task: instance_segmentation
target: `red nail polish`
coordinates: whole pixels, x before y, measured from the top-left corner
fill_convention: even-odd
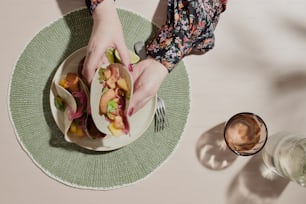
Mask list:
[[[133,66],[134,65],[130,64],[128,66],[129,71],[132,72],[133,72]]]
[[[131,107],[128,113],[129,116],[131,117],[133,114],[134,110],[133,106],[132,109]]]

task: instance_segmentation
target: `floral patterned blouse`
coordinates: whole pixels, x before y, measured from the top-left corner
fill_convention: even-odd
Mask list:
[[[147,46],[147,54],[159,61],[171,72],[179,61],[184,57],[192,53],[193,50],[203,54],[213,48],[215,40],[214,35],[214,31],[218,22],[220,15],[226,8],[227,0],[168,0],[168,7],[167,20],[165,25],[163,25],[159,31]],[[103,0],[86,0],[86,4],[92,13],[94,10]]]

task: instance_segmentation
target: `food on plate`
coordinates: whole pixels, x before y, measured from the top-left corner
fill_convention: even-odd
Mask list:
[[[76,92],[80,90],[79,79],[78,75],[74,73],[67,73],[67,74],[59,83],[62,87],[68,90],[72,93],[72,92]]]
[[[108,65],[106,68],[100,68],[98,72],[99,79],[99,83],[102,84],[102,92],[99,103],[99,114],[104,115],[106,119],[109,123],[107,127],[112,134],[112,135],[117,136],[128,133],[129,129],[128,120],[127,122],[126,114],[127,102],[130,96],[130,89],[129,85],[126,80],[120,73],[120,69],[125,69],[124,65],[117,63]]]
[[[129,50],[129,54],[131,63],[134,64],[135,64],[140,61],[140,57],[135,53],[133,51]],[[121,59],[119,55],[119,53],[117,49],[114,50],[114,55],[117,62],[121,63]]]
[[[79,76],[75,73],[69,72],[61,78],[58,84],[63,88],[68,91],[71,96],[68,100],[66,97],[58,95],[55,98],[55,105],[57,109],[63,112],[68,115],[68,120],[66,121],[67,131],[66,135],[72,136],[76,136],[80,138],[86,136],[92,139],[103,137],[106,135],[98,131],[92,119],[90,111],[89,98],[89,93],[88,88]],[[70,100],[74,100],[76,104],[76,108],[75,111],[72,107],[72,101],[68,101]],[[66,98],[67,102],[63,99]]]
[[[105,53],[106,56],[110,64],[111,63],[115,63],[114,49],[110,48],[111,49],[108,49]]]
[[[64,112],[66,108],[66,104],[64,100],[61,98],[63,97],[61,97],[57,95],[56,97],[55,95],[54,101],[55,107],[62,112]]]

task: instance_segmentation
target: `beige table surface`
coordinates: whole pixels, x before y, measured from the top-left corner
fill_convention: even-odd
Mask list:
[[[166,163],[149,177],[138,183],[130,186],[109,191],[100,191],[82,190],[66,186],[50,178],[34,165],[17,141],[8,114],[7,96],[10,77],[16,60],[32,37],[45,26],[59,18],[64,14],[85,5],[82,0],[29,0],[25,1],[0,1],[1,47],[1,70],[0,79],[2,96],[0,100],[1,114],[0,183],[0,203],[6,204],[28,203],[35,204],[72,203],[76,204],[101,203],[185,203],[232,204],[253,203],[304,204],[306,199],[306,189],[292,183],[277,187],[266,188],[269,182],[253,176],[245,176],[257,166],[250,166],[251,157],[238,158],[227,168],[221,171],[211,170],[202,165],[197,156],[197,145],[205,132],[224,121],[237,112],[248,111],[259,114],[267,123],[271,135],[281,130],[306,131],[306,0],[229,0],[228,10],[223,14],[216,31],[216,47],[206,55],[185,58],[185,63],[190,77],[191,91],[191,109],[185,131],[177,149]],[[132,10],[160,24],[164,18],[166,1],[150,0],[117,0],[118,7]]]

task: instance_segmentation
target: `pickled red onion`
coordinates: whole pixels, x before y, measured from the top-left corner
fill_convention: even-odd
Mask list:
[[[88,110],[87,103],[87,99],[86,95],[84,91],[75,91],[77,92],[72,92],[72,94],[75,98],[78,103],[77,111],[75,113],[70,106],[68,106],[69,110],[69,120],[77,119],[78,118],[82,117],[85,111],[84,109]]]

